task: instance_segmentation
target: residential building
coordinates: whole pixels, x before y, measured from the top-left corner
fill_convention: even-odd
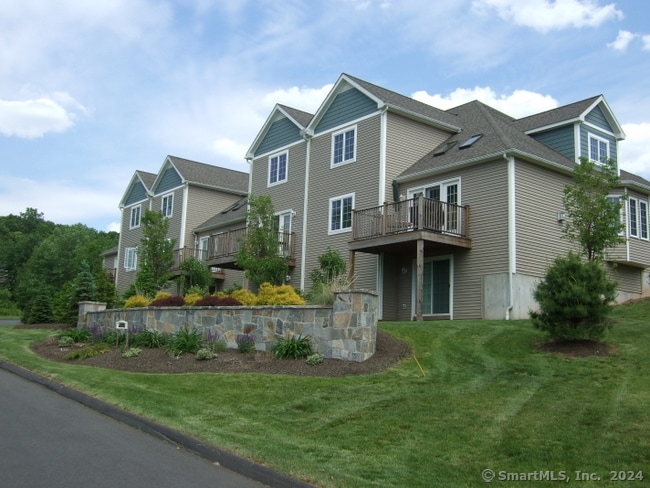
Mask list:
[[[250,194],[271,196],[281,229],[290,230],[294,254],[289,278],[294,286],[304,290],[310,289],[309,272],[318,267],[318,259],[330,246],[346,257],[354,278],[354,287],[375,290],[380,294],[381,316],[383,320],[505,318],[525,318],[536,305],[531,292],[555,257],[567,253],[572,245],[561,236],[565,214],[562,203],[563,189],[572,182],[572,170],[580,157],[616,159],[624,132],[602,95],[518,120],[477,101],[444,111],[343,73],[314,115],[282,105],[275,106],[246,154],[250,164]],[[621,186],[612,196],[628,195],[622,215],[626,223],[626,243],[608,253],[608,270],[619,281],[619,301],[646,295],[648,290],[646,269],[650,264],[650,242],[648,238],[649,181],[620,169]]]
[[[193,161],[173,156],[167,156],[157,174],[140,171],[135,172],[120,202],[121,222],[115,281],[118,292],[123,293],[134,282],[138,268],[138,247],[142,239],[142,217],[146,210],[160,211],[169,221],[168,238],[175,242],[173,274],[178,275],[183,274],[179,268],[183,261],[191,257],[205,261],[206,257],[194,229],[207,221],[215,215],[239,201],[248,194],[248,177],[247,173]],[[221,269],[213,269],[213,276],[222,284],[231,281],[242,281],[241,271],[232,271],[228,277]],[[171,289],[178,294],[181,290]]]

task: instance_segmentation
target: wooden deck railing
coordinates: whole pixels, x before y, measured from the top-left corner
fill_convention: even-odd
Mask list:
[[[418,230],[422,230],[452,235],[460,237],[469,237],[469,207],[451,204],[421,196],[417,196],[412,199],[390,203],[375,207],[354,211],[353,220],[353,240],[361,240]]]

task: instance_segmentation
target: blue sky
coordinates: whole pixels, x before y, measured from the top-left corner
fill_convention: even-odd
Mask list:
[[[265,1],[225,0],[22,0],[0,4],[0,215],[15,214],[35,206],[48,220],[64,224],[82,223],[100,230],[116,230],[120,217],[118,204],[135,169],[157,173],[167,154],[248,172],[245,154],[276,102],[313,112],[342,72],[446,109],[476,98],[517,118],[603,93],[627,136],[620,145],[619,165],[650,180],[650,3],[636,0],[609,2],[598,0],[276,0]]]

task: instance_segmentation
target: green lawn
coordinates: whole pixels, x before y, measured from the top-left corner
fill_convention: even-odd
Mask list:
[[[580,471],[593,481],[582,481],[579,486],[621,486],[620,482],[610,481],[612,472],[646,470],[643,481],[636,481],[633,486],[650,485],[650,371],[647,364],[650,347],[650,300],[616,308],[613,317],[617,322],[605,340],[618,346],[614,358],[564,359],[537,350],[535,343],[545,338],[526,321],[465,321],[413,323],[382,323],[380,328],[410,343],[425,375],[412,357],[383,374],[344,378],[313,378],[244,374],[145,375],[111,371],[90,367],[51,363],[30,353],[28,343],[45,337],[51,332],[0,327],[0,357],[134,412],[314,484],[331,487],[386,487],[481,486],[483,469],[495,471],[495,486],[557,486],[557,481],[524,482],[499,480],[500,476],[572,478]]]

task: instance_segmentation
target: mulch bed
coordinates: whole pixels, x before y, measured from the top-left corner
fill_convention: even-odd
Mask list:
[[[607,357],[614,355],[617,351],[617,347],[615,345],[589,340],[569,340],[565,341],[557,341],[537,344],[540,350],[556,354],[563,357],[588,357],[592,356]]]
[[[92,366],[117,370],[142,373],[243,373],[279,374],[301,376],[341,377],[352,375],[374,374],[386,370],[413,353],[408,345],[378,329],[375,355],[363,362],[355,362],[333,359],[325,359],[321,364],[309,365],[305,360],[275,359],[270,352],[259,352],[241,353],[237,350],[232,349],[219,353],[216,359],[208,360],[197,360],[194,355],[185,354],[176,358],[163,349],[143,349],[138,357],[123,358],[120,348],[112,347],[108,352],[82,361],[65,359],[64,356],[73,351],[73,347],[61,348],[54,337],[32,344],[31,349],[43,358],[53,361]],[[37,324],[27,326],[21,325],[16,328],[40,328],[63,329],[69,327],[58,324]]]

